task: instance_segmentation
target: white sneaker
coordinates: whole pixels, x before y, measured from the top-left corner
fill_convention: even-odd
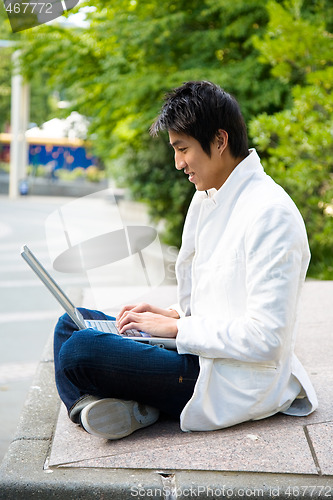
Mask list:
[[[111,399],[101,399],[88,404],[81,412],[80,418],[82,426],[88,433],[101,438],[113,440],[122,438],[131,434],[136,430],[150,425],[156,422],[159,417],[159,411],[155,408],[132,401],[122,400],[110,398]]]

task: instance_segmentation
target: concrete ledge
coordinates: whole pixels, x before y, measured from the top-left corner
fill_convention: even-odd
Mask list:
[[[143,468],[87,467],[83,466],[69,467],[66,463],[56,467],[47,467],[58,418],[60,403],[54,383],[52,351],[52,337],[48,342],[29,392],[17,431],[0,468],[0,498],[5,500],[54,499],[64,500],[105,499],[129,500],[133,498],[160,498],[169,500],[195,498],[274,498],[289,499],[294,498],[317,499],[333,497],[332,448],[332,363],[332,337],[333,311],[330,304],[333,290],[333,282],[307,282],[302,305],[301,331],[298,352],[312,378],[319,396],[320,408],[310,417],[302,419],[301,428],[307,429],[306,452],[312,456],[314,465],[312,474],[288,473],[277,473],[237,471],[166,469]],[[274,429],[280,429],[281,434],[300,425],[293,417],[278,416],[275,423],[269,419],[246,425],[246,434],[255,424],[258,435],[269,421]],[[239,443],[244,427],[230,429],[227,452],[233,456],[230,448]],[[261,449],[265,450],[267,462],[276,453],[290,453],[294,448],[295,443],[286,441],[286,449],[280,451],[272,450],[268,447],[257,447],[259,454]],[[194,451],[199,455],[202,449],[207,452],[207,442],[201,437],[201,447]],[[302,461],[303,457],[301,452],[297,460]],[[78,431],[73,425],[73,436]],[[234,466],[238,459],[235,452]],[[156,451],[163,453],[163,447]]]

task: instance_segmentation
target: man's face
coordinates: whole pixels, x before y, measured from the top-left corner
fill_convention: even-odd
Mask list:
[[[223,166],[223,160],[221,157],[217,137],[211,145],[211,157],[206,154],[197,140],[190,136],[169,131],[169,137],[170,143],[175,152],[175,165],[178,170],[183,170],[188,177],[189,181],[195,184],[197,190],[202,191],[214,188],[219,189],[225,181],[225,174]]]

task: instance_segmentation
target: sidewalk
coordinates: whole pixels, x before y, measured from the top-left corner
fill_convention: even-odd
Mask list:
[[[59,499],[63,500],[151,498],[175,499],[196,498],[328,498],[333,496],[333,369],[331,360],[333,356],[332,336],[333,332],[333,282],[307,281],[302,295],[299,330],[296,352],[311,377],[319,398],[319,409],[307,418],[288,417],[280,414],[265,420],[245,423],[231,428],[213,432],[182,433],[177,423],[163,420],[122,440],[112,442],[92,437],[70,422],[61,406],[54,386],[51,344],[47,346],[28,397],[18,430],[0,469],[0,499]],[[176,289],[172,286],[163,286],[153,292],[154,302],[166,306],[174,301]],[[84,292],[82,306],[89,305],[91,296]],[[115,290],[109,290],[111,297]]]

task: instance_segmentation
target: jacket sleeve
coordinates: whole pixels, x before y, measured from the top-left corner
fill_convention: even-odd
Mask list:
[[[209,317],[199,316],[182,317],[178,321],[177,348],[179,353],[190,353],[209,358],[228,358],[248,362],[277,362],[284,347],[290,349],[292,333],[295,321],[299,291],[304,280],[309,260],[309,252],[305,228],[301,216],[285,206],[273,205],[258,215],[252,223],[248,225],[244,239],[244,248],[245,262],[244,271],[246,302],[245,312],[241,316],[225,319],[221,313],[214,311]],[[229,300],[237,302],[237,289]],[[222,287],[223,283],[217,284]]]

